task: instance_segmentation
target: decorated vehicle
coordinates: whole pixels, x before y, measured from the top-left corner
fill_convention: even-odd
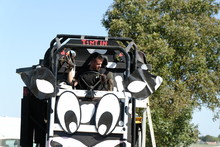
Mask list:
[[[136,108],[147,108],[147,102],[148,98],[160,85],[162,81],[161,77],[150,74],[151,65],[147,64],[145,55],[137,49],[137,46],[131,38],[96,36],[73,35],[59,34],[51,41],[49,49],[45,53],[44,59],[40,60],[39,64],[26,68],[19,68],[16,72],[20,74],[25,86],[23,92],[21,118],[21,133],[20,140],[21,146],[27,147],[32,146],[33,142],[42,147],[61,147],[71,146],[84,147],[123,146],[123,147],[136,146],[140,147],[145,145],[145,132],[144,128],[146,121],[142,122],[147,117],[137,116],[136,112]],[[83,76],[76,76],[89,65],[91,57],[95,53],[100,54],[103,58],[103,63],[102,68],[105,69],[106,78],[112,79],[107,86],[112,88],[100,89],[96,86],[104,81],[99,72],[91,72],[91,79],[98,78],[93,85],[89,84]],[[68,82],[70,70],[74,78]],[[88,87],[82,88],[79,81]],[[74,83],[79,83],[77,87]]]

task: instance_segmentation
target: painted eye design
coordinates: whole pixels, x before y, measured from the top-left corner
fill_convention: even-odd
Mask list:
[[[52,84],[48,81],[43,79],[36,79],[36,85],[40,92],[47,93],[45,94],[53,93],[54,92],[54,88]]]
[[[86,147],[86,145],[85,145],[81,142],[73,138],[63,137],[53,137],[50,142],[50,146],[53,147],[69,147],[73,146],[82,147]]]
[[[63,93],[62,93],[60,97],[59,98],[57,105],[57,113],[58,119],[63,130],[69,134],[72,134],[77,131],[78,128],[80,124],[81,116],[81,111],[78,99],[77,98],[74,94],[74,93],[68,91]]]
[[[41,99],[46,99],[55,96],[57,91],[55,89],[55,78],[53,74],[48,68],[44,67],[40,67],[35,69],[26,71],[21,73],[21,77],[23,81],[25,84],[35,96],[36,98]]]
[[[129,91],[135,93],[142,91],[145,87],[147,85],[146,82],[140,81],[134,81],[130,83],[127,88],[128,88]]]
[[[106,140],[104,141],[103,141],[95,145],[94,147],[99,147],[110,146],[108,145],[116,147],[117,146],[126,146],[125,142],[120,140]]]
[[[96,127],[99,134],[104,136],[109,134],[113,131],[116,126],[117,123],[119,119],[120,111],[120,106],[118,98],[113,94],[108,94],[103,97],[102,98],[99,103],[97,108],[95,120],[96,122]]]

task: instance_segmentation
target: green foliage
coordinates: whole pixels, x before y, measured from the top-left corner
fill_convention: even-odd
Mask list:
[[[220,9],[219,4],[212,0],[115,0],[111,8],[106,13],[103,19],[103,24],[109,32],[109,36],[120,36],[133,38],[140,50],[146,53],[148,61],[153,65],[153,73],[162,77],[164,81],[162,85],[156,93],[154,93],[151,99],[151,106],[157,144],[159,146],[175,146],[182,145],[186,146],[196,140],[198,135],[198,129],[190,123],[194,108],[199,108],[205,106],[214,111],[220,107],[220,102],[219,98],[220,92],[220,74],[219,70],[220,66],[220,20],[213,17]]]
[[[220,138],[219,137],[209,136],[211,135],[208,135],[199,137],[203,142],[219,142],[220,140]]]

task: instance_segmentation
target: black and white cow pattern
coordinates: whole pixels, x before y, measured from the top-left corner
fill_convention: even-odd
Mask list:
[[[96,126],[97,130],[100,135],[107,135],[111,133],[114,129],[118,121],[120,113],[120,106],[118,98],[113,94],[107,94],[103,96],[99,102],[97,107],[95,111],[95,105],[91,103],[89,104],[82,104],[80,107],[79,101],[75,94],[70,91],[66,91],[60,95],[57,105],[57,110],[56,110],[59,122],[65,132],[69,134],[72,134],[77,131],[81,123],[84,124],[89,122],[92,118],[94,114],[94,112],[96,112],[95,117]]]

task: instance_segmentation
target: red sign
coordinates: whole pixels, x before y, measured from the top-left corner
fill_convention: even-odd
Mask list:
[[[87,40],[83,39],[85,40],[81,40],[83,45],[90,45],[103,46],[107,46],[108,45],[108,41],[98,40]]]

